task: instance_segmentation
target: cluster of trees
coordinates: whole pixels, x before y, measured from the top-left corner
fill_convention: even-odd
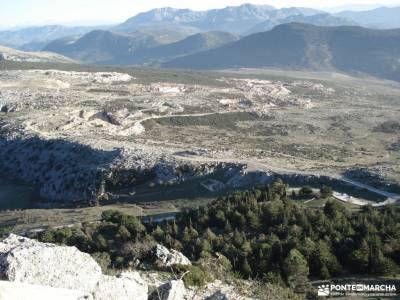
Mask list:
[[[105,252],[108,254],[108,263],[116,267],[124,267],[136,258],[142,259],[149,247],[156,242],[182,252],[194,261],[215,257],[223,257],[232,270],[245,278],[255,278],[274,283],[285,284],[300,292],[306,288],[310,278],[324,279],[343,274],[366,274],[387,275],[398,274],[400,262],[400,208],[390,206],[380,209],[365,206],[360,212],[352,213],[348,211],[339,203],[330,199],[323,209],[308,209],[298,205],[287,197],[286,185],[279,180],[264,188],[238,192],[218,199],[207,206],[186,211],[178,215],[176,220],[160,223],[152,223],[142,224],[139,219],[116,211],[104,211],[101,224],[86,224],[80,229],[60,229],[47,231],[40,235],[40,240],[75,245],[82,250],[98,256]],[[324,187],[324,193],[329,194],[331,190]]]

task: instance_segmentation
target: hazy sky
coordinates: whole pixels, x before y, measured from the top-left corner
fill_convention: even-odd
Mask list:
[[[204,10],[212,8],[220,8],[231,5],[239,5],[245,3],[264,4],[268,4],[279,8],[283,7],[300,6],[320,8],[328,8],[341,6],[350,7],[364,6],[366,8],[389,5],[400,5],[400,0],[266,0],[249,1],[233,0],[195,0],[191,1],[175,0],[0,0],[0,28],[26,25],[59,24],[69,24],[91,22],[114,23],[122,21],[140,12],[154,8],[166,6],[180,8],[189,8],[197,10]]]

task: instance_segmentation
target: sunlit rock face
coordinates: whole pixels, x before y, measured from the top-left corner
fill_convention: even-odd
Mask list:
[[[70,247],[38,242],[38,241],[12,234],[0,243],[0,278],[11,283],[0,284],[0,290],[11,294],[10,285],[14,283],[16,287],[22,284],[27,284],[29,289],[42,291],[48,288],[50,293],[61,296],[65,294],[67,299],[112,299],[116,300],[129,299],[147,300],[148,287],[137,272],[125,272],[117,276],[111,276],[103,275],[100,267],[94,259],[88,254],[80,252],[76,247]]]

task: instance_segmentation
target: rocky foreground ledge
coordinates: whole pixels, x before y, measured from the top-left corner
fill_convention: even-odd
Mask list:
[[[0,243],[0,299],[29,299],[96,300],[181,300],[194,299],[198,300],[237,299],[237,294],[231,294],[230,287],[215,281],[201,293],[186,289],[182,280],[168,280],[164,282],[159,282],[154,290],[154,282],[145,280],[137,271],[126,271],[116,276],[102,274],[101,268],[95,260],[88,254],[80,252],[76,247],[60,246],[48,243],[43,243],[21,236],[11,234]],[[166,266],[177,264],[190,264],[191,262],[180,252],[157,245],[155,252],[156,257]],[[241,296],[240,299],[250,299]],[[153,286],[153,291],[149,288]]]
[[[102,274],[101,268],[93,258],[88,254],[80,252],[76,247],[59,246],[37,241],[12,234],[0,243],[0,274],[2,281],[0,285],[0,291],[1,299],[32,299],[33,295],[41,294],[41,299],[51,299],[46,297],[51,295],[53,299],[75,299],[114,300],[125,299],[148,300],[148,285],[137,272],[124,272],[117,276],[109,276]]]

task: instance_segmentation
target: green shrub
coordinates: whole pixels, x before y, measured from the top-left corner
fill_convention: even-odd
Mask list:
[[[314,193],[313,192],[312,188],[308,186],[305,186],[300,189],[298,194],[300,195],[298,196],[310,196]]]
[[[96,252],[92,254],[92,256],[100,266],[104,274],[107,271],[111,263],[111,259],[109,254],[105,252]]]
[[[322,186],[320,190],[320,194],[322,198],[327,198],[331,196],[332,196],[333,190],[332,192],[332,188],[324,185],[325,186]]]
[[[46,230],[39,234],[39,241],[47,243],[54,243],[56,241],[55,238],[54,231],[50,230]]]
[[[204,270],[202,267],[193,265],[189,266],[184,266],[180,265],[182,266],[174,266],[174,271],[177,275],[179,277],[183,276],[183,280],[186,286],[194,286],[201,287],[206,285],[207,283],[212,281],[213,279],[210,273]]]
[[[13,228],[9,226],[3,226],[5,227],[0,227],[0,238],[4,238],[9,235],[12,231]]]

